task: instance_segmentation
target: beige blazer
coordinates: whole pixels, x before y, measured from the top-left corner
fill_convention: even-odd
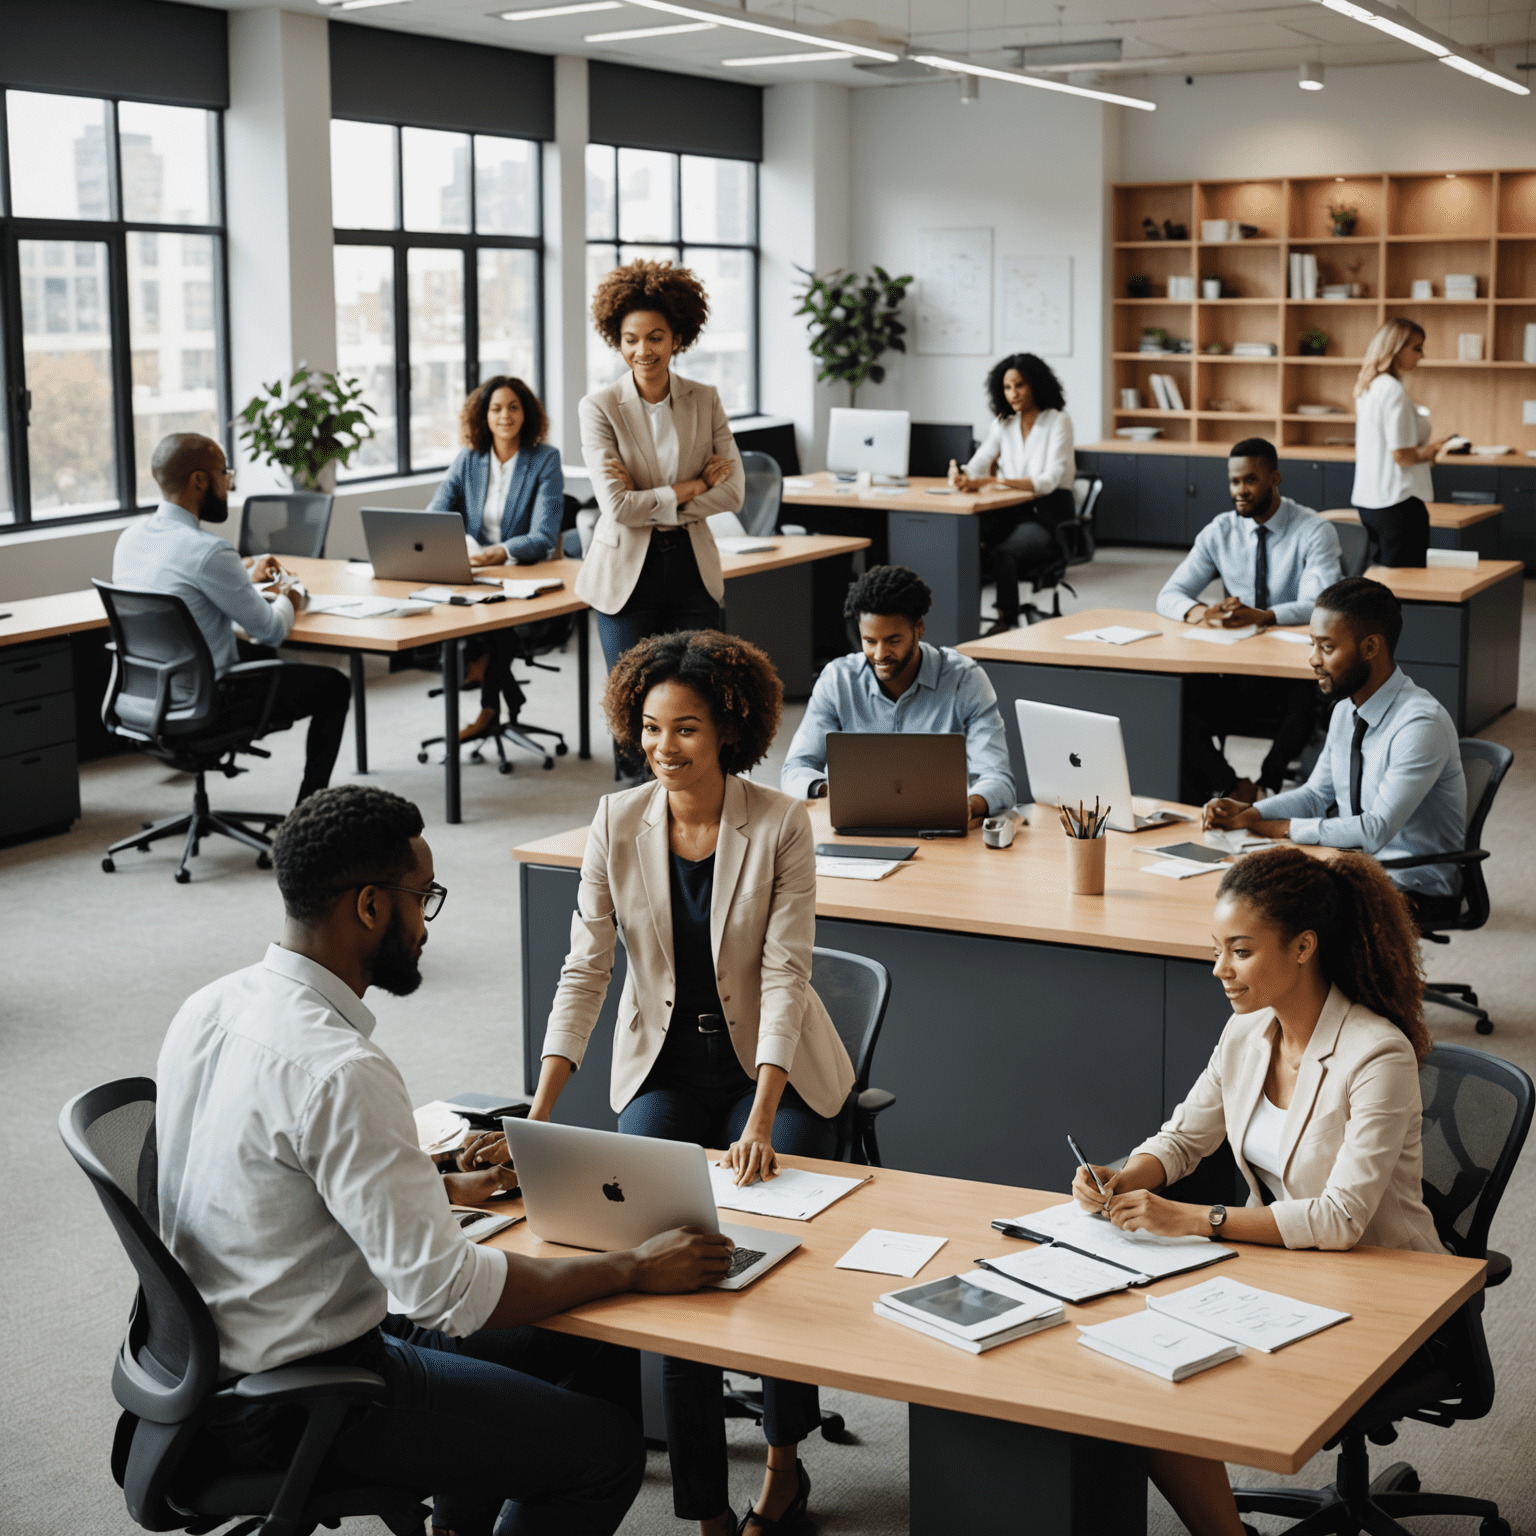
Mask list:
[[[1287,1247],[1344,1250],[1360,1244],[1438,1253],[1444,1250],[1422,1197],[1422,1108],[1417,1064],[1411,1044],[1397,1026],[1350,1000],[1334,986],[1304,1054],[1281,1142],[1283,1197],[1270,1206]],[[1157,1157],[1171,1182],[1183,1177],[1227,1138],[1250,1190],[1249,1206],[1262,1205],[1261,1184],[1242,1154],[1243,1139],[1262,1093],[1278,1028],[1272,1009],[1232,1016],[1203,1074],[1160,1132],[1134,1150]]]
[[[632,593],[645,558],[658,505],[655,489],[664,488],[650,429],[632,374],[627,372],[613,384],[584,397],[578,404],[582,450],[601,513],[575,585],[576,594],[602,613],[617,614]],[[684,378],[674,371],[670,377],[673,421],[678,440],[678,480],[698,478],[712,453],[732,461],[728,478],[678,510],[678,523],[688,530],[703,583],[717,602],[724,603],[724,584],[719,551],[705,519],[719,512],[739,512],[744,503],[745,479],[740,456],[718,393],[713,387]],[[618,458],[633,478],[635,489],[627,492],[603,470],[608,458]]]
[[[738,1061],[753,1080],[761,1064],[779,1065],[811,1110],[827,1118],[839,1113],[855,1080],[852,1064],[821,1000],[810,985],[816,892],[814,840],[804,802],[760,784],[728,775],[715,861],[710,927],[719,994]],[[628,972],[618,1010],[612,1059],[611,1104],[619,1112],[637,1093],[664,1045],[675,994],[666,789],[657,783],[609,795],[602,799],[588,835],[569,952],[564,963],[541,1054],[562,1056],[579,1066],[610,984],[617,929],[627,946]]]

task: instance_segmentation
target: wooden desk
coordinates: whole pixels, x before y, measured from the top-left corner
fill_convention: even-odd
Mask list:
[[[816,943],[877,959],[891,973],[891,997],[875,1063],[875,1081],[901,1100],[879,1128],[884,1156],[894,1166],[958,1177],[1000,1176],[1036,1185],[1064,1178],[1065,1133],[1119,1156],[1156,1128],[1201,1072],[1231,1011],[1211,972],[1210,914],[1219,872],[1178,882],[1140,872],[1159,856],[1152,849],[1199,837],[1187,824],[1133,834],[1108,833],[1106,894],[1073,898],[1066,893],[1064,836],[1053,812],[1045,811],[1004,850],[986,849],[979,835],[920,842],[914,859],[883,881],[818,880]],[[586,827],[515,847],[521,903],[525,1074],[536,1077],[546,1022],[567,948]],[[572,1123],[614,1129],[608,1098],[612,1034],[626,965],[622,949],[582,1070],[565,1087],[559,1112]],[[833,841],[825,800],[809,804],[817,842]],[[1090,1038],[1104,1066],[1093,1075],[1080,1072],[1081,1043]]]
[[[1499,555],[1503,536],[1502,524],[1503,504],[1497,503],[1474,505],[1451,502],[1429,502],[1428,506],[1430,525],[1430,547],[1476,551],[1482,559],[1493,560]],[[1320,514],[1325,518],[1336,523],[1360,524],[1358,513],[1352,506],[1327,509]]]
[[[1029,1504],[1031,1536],[1137,1536],[1145,1531],[1144,1449],[1171,1450],[1294,1474],[1425,1339],[1483,1285],[1482,1262],[1364,1247],[1346,1253],[1298,1252],[1244,1245],[1219,1267],[1140,1288],[1164,1296],[1217,1275],[1352,1313],[1351,1321],[1270,1355],[1254,1351],[1175,1386],[1099,1355],[1078,1343],[1077,1327],[1142,1310],[1145,1298],[1135,1290],[1067,1308],[1068,1323],[974,1357],[873,1315],[877,1296],[912,1281],[833,1268],[836,1259],[871,1227],[924,1232],[950,1239],[916,1279],[921,1282],[965,1271],[975,1258],[1030,1247],[994,1232],[988,1222],[1061,1202],[1062,1193],[880,1170],[867,1185],[805,1224],[742,1215],[741,1221],[795,1233],[803,1246],[745,1291],[672,1296],[621,1295],[586,1304],[541,1325],[556,1331],[910,1403],[912,1533],[1009,1528],[998,1517]],[[523,1223],[488,1241],[510,1252],[552,1257],[571,1251],[536,1239]],[[844,1173],[843,1165],[787,1157],[786,1164]],[[1058,1189],[1065,1189],[1069,1159],[1062,1154]]]
[[[952,645],[977,637],[980,627],[980,513],[1022,505],[1031,499],[1022,493],[1010,491],[963,494],[950,492],[943,478],[911,477],[905,491],[877,489],[862,493],[827,472],[807,477],[815,483],[813,489],[784,489],[783,506],[853,508],[886,518],[889,560],[919,572],[933,590],[933,605],[926,622],[926,638],[934,645]]]

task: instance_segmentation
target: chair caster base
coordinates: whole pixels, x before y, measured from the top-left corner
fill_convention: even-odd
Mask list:
[[[255,862],[258,869],[268,870],[273,867],[272,860],[268,853],[259,854]]]
[[[564,741],[560,741],[555,748],[555,756],[560,757],[566,756],[569,750],[567,745]]]
[[[174,877],[177,884],[185,884],[190,883],[191,877],[190,871],[184,868],[180,868],[175,872]]]
[[[101,867],[103,871],[110,874],[114,872],[116,868],[114,860],[109,857],[101,859]]]
[[[498,764],[498,772],[503,775],[511,774],[514,770],[514,764],[509,761],[503,761]],[[551,766],[547,763],[546,766]]]
[[[1475,1032],[1480,1035],[1491,1035],[1494,1031],[1494,1026],[1491,1020],[1487,1019],[1479,1019],[1475,1025]]]

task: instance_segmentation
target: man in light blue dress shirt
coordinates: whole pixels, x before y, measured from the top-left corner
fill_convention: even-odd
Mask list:
[[[303,588],[286,576],[271,556],[263,556],[248,570],[231,543],[205,526],[227,521],[232,480],[221,445],[207,437],[189,433],[168,435],[155,449],[150,467],[164,498],[152,516],[124,531],[114,549],[113,585],[180,596],[207,641],[217,675],[221,676],[243,658],[234,632],[237,624],[251,640],[246,659],[272,654],[254,649],[282,645],[306,599]],[[310,719],[299,802],[328,783],[341,743],[350,702],[350,687],[346,675],[329,666],[284,662],[272,708],[273,722]],[[278,586],[269,599],[262,596],[253,581],[274,577]]]
[[[1160,615],[1173,620],[1219,628],[1306,624],[1318,594],[1343,577],[1340,546],[1333,524],[1281,494],[1277,452],[1268,441],[1254,437],[1235,444],[1227,465],[1234,511],[1221,513],[1199,531],[1191,551],[1165,584],[1155,604]],[[1252,802],[1263,789],[1279,791],[1288,766],[1310,739],[1316,719],[1316,695],[1311,685],[1291,680],[1216,674],[1186,678],[1182,796],[1195,804],[1215,795]],[[1239,778],[1213,740],[1216,735],[1273,733],[1273,744],[1263,763],[1258,784]],[[1218,576],[1228,594],[1218,603],[1204,605],[1199,595]]]
[[[1467,794],[1455,724],[1434,696],[1408,679],[1394,661],[1393,652],[1402,627],[1402,607],[1387,587],[1360,576],[1342,581],[1319,595],[1312,617],[1312,664],[1324,696],[1339,699],[1331,717],[1325,749],[1305,786],[1247,805],[1221,798],[1206,806],[1206,824],[1222,828],[1251,828],[1260,835],[1287,838],[1297,843],[1360,849],[1383,860],[1459,850],[1465,842]],[[1421,917],[1444,920],[1459,908],[1459,877],[1454,865],[1433,865],[1389,872]]]
[[[901,566],[875,566],[850,587],[843,613],[858,624],[862,652],[839,657],[821,672],[787,755],[780,786],[788,794],[812,799],[826,795],[826,739],[829,732],[914,733],[963,733],[966,737],[971,825],[1013,806],[1016,794],[1005,735],[994,689],[979,664],[953,650],[923,643],[924,618],[931,605],[931,591],[917,574]]]

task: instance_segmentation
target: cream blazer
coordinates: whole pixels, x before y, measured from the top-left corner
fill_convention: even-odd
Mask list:
[[[630,371],[613,384],[584,397],[578,405],[582,451],[601,514],[575,585],[576,594],[602,613],[617,614],[632,593],[644,562],[658,505],[654,491],[664,485],[644,407]],[[688,530],[703,584],[718,603],[724,603],[724,584],[719,552],[706,520],[715,513],[741,511],[745,489],[744,469],[723,407],[715,388],[671,373],[673,424],[678,438],[678,480],[698,478],[712,453],[732,461],[729,477],[678,511],[678,524]],[[618,458],[634,480],[635,490],[627,492],[603,470],[608,458]]]
[[[810,979],[815,920],[816,881],[813,833],[804,802],[760,784],[728,775],[715,861],[710,925],[718,992],[738,1060],[753,1080],[760,1064],[778,1065],[813,1112],[829,1118],[839,1113],[855,1080],[851,1061]],[[623,934],[629,969],[618,1008],[612,1060],[611,1106],[619,1112],[637,1093],[664,1045],[675,996],[667,800],[664,786],[655,783],[604,797],[588,833],[569,954],[565,961],[540,1054],[562,1056],[579,1067],[610,983],[617,934]]]
[[[1444,1250],[1422,1196],[1422,1109],[1417,1062],[1407,1037],[1389,1021],[1354,1003],[1333,987],[1303,1057],[1281,1142],[1281,1178],[1285,1197],[1270,1205],[1287,1248],[1349,1249],[1359,1244],[1438,1253]],[[1171,1182],[1183,1177],[1227,1138],[1250,1191],[1249,1206],[1262,1205],[1261,1185],[1241,1152],[1246,1131],[1261,1096],[1279,1026],[1270,1008],[1232,1016],[1203,1074],[1160,1132],[1134,1150],[1157,1157]]]

